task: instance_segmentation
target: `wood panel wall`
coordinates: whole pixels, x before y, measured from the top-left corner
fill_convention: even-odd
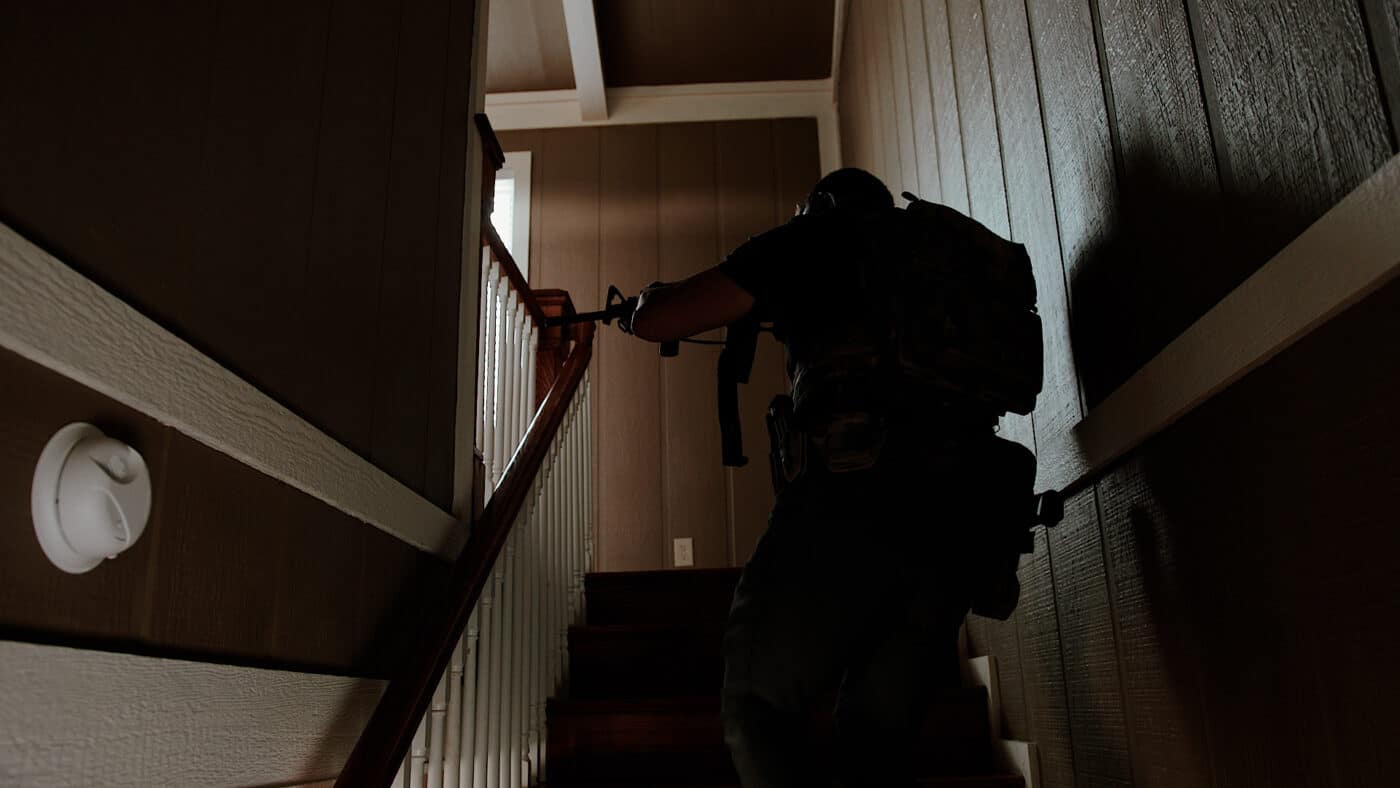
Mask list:
[[[1400,56],[1396,53],[1397,5],[1389,0],[1325,0],[1269,4],[1183,0],[878,0],[851,3],[838,87],[844,160],[882,176],[895,192],[905,189],[951,205],[1029,247],[1046,331],[1046,387],[1029,422],[1003,424],[1032,445],[1053,446],[1088,410],[1396,152]],[[1400,543],[1383,493],[1400,481],[1400,360],[1379,349],[1400,332],[1400,285],[1391,284],[1276,358],[1128,457],[1068,504],[1065,523],[1037,537],[1037,551],[1021,563],[1022,604],[1010,622],[969,619],[970,651],[999,657],[1006,736],[1036,741],[1047,786],[1384,785],[1386,745],[1400,730],[1390,706],[1400,695],[1400,681],[1388,667],[1400,653],[1392,564]]]
[[[816,124],[810,118],[507,132],[499,134],[505,150],[532,150],[531,285],[568,289],[578,310],[599,308],[610,283],[630,294],[656,280],[675,281],[717,264],[727,252],[749,237],[786,220],[819,176]],[[748,468],[726,470],[720,463],[715,376],[718,348],[688,345],[676,359],[659,359],[656,347],[605,327],[600,336],[593,369],[598,510],[594,568],[605,571],[661,569],[672,566],[672,538],[693,538],[696,567],[718,567],[744,564],[765,527],[772,499],[763,416],[771,396],[787,390],[781,347],[764,335],[750,385],[740,389]]]
[[[4,3],[0,30],[0,219],[133,305],[444,509],[451,505],[459,288],[466,175],[467,99],[474,0],[324,0],[295,4],[201,0],[187,3]]]

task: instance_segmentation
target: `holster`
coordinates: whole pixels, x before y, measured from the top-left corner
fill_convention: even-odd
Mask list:
[[[799,478],[806,469],[807,457],[807,438],[797,426],[793,399],[786,395],[778,395],[771,401],[766,416],[766,421],[770,445],[770,467],[775,494],[780,493]]]

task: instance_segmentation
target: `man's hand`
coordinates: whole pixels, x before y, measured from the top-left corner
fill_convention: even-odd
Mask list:
[[[643,290],[638,298],[638,305],[630,320],[630,329],[638,338],[659,342],[683,339],[708,330],[731,324],[748,314],[756,306],[754,297],[715,267],[675,284],[657,284]]]

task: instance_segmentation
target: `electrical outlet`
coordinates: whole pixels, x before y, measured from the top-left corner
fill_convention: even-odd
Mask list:
[[[673,550],[674,566],[679,567],[688,567],[694,565],[693,542],[693,538],[686,537],[673,539]]]

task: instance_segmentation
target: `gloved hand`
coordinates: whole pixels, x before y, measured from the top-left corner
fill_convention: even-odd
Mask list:
[[[624,301],[617,305],[618,314],[617,318],[617,324],[620,330],[629,335],[633,334],[632,323],[639,301],[639,297],[635,296],[623,300]]]

